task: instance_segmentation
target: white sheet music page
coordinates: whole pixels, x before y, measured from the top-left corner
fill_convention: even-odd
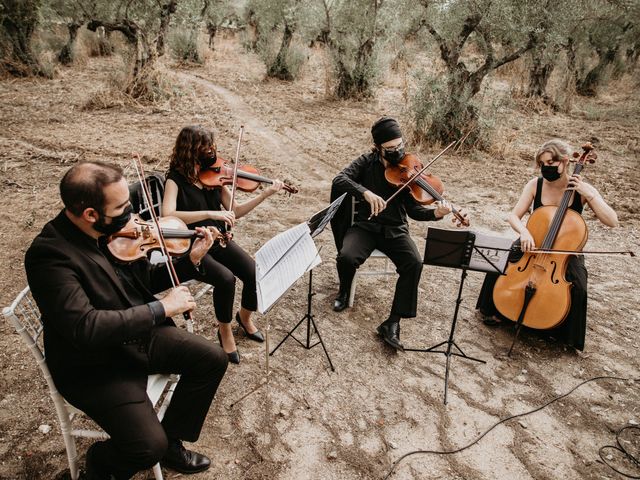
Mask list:
[[[285,293],[290,286],[308,270],[318,265],[321,261],[316,245],[310,235],[309,227],[305,222],[277,235],[262,246],[255,255],[258,305],[258,312],[264,313]]]

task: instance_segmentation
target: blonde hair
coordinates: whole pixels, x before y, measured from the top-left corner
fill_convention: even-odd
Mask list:
[[[557,139],[552,139],[546,142],[540,147],[535,156],[536,165],[541,167],[542,163],[539,158],[545,153],[551,153],[553,161],[561,161],[565,163],[567,162],[572,151],[572,147],[568,143],[556,138]]]

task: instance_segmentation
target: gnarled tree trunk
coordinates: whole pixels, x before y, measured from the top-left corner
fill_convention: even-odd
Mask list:
[[[289,81],[293,80],[293,75],[289,68],[287,58],[293,35],[295,29],[295,25],[285,21],[283,35],[281,45],[278,53],[273,63],[268,67],[267,76]]]
[[[372,96],[372,84],[370,75],[368,71],[372,58],[375,41],[373,38],[367,38],[359,47],[356,56],[354,68],[350,71],[346,66],[344,62],[344,50],[339,48],[337,52],[338,57],[337,66],[337,71],[338,83],[335,89],[335,95],[339,98],[364,98]]]
[[[530,70],[529,83],[527,93],[527,97],[537,97],[542,99],[546,102],[548,102],[549,98],[546,91],[548,82],[555,67],[555,64],[551,61],[545,60],[543,48],[533,51],[532,60],[532,66]]]
[[[597,49],[599,60],[595,67],[588,72],[584,79],[579,81],[576,86],[576,90],[579,95],[591,97],[596,96],[598,86],[602,83],[608,66],[614,62],[619,46],[618,44],[615,47],[604,50]]]
[[[67,43],[63,47],[58,55],[58,59],[61,64],[67,65],[73,63],[74,57],[74,50],[78,34],[78,31],[83,23],[76,21],[66,24],[69,32],[69,37]]]
[[[157,56],[160,57],[165,54],[166,36],[167,38],[171,15],[175,13],[177,9],[177,0],[171,0],[162,6],[160,17],[160,25],[156,42],[156,48]]]
[[[1,40],[4,57],[0,62],[4,70],[16,76],[44,75],[41,65],[35,56],[31,47],[31,42],[37,23],[40,0],[2,0],[3,13],[0,25],[2,36]]]

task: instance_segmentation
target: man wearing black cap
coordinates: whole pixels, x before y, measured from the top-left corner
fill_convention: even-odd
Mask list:
[[[374,123],[371,129],[374,145],[371,152],[361,155],[333,179],[334,190],[352,195],[358,200],[353,224],[347,229],[338,245],[337,267],[340,283],[340,287],[334,306],[334,311],[342,311],[347,307],[351,284],[357,268],[364,263],[374,249],[378,249],[389,257],[396,267],[399,277],[397,281],[392,308],[389,316],[376,330],[386,343],[397,349],[403,349],[400,339],[400,319],[416,317],[418,285],[422,269],[422,261],[415,244],[409,234],[407,216],[419,221],[439,220],[452,211],[448,202],[436,202],[436,208],[425,208],[418,204],[407,189],[388,204],[384,199],[390,197],[397,189],[385,180],[385,169],[390,165],[397,165],[405,155],[404,144],[399,124],[394,118],[383,117]]]

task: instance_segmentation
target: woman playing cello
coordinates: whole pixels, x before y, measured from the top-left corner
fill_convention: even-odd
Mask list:
[[[617,215],[593,186],[583,181],[580,175],[570,175],[568,166],[571,149],[569,145],[558,139],[553,139],[543,144],[536,154],[535,161],[541,172],[541,176],[530,180],[526,185],[517,203],[508,218],[509,225],[521,236],[518,241],[521,251],[511,255],[510,261],[517,261],[521,255],[541,246],[536,244],[531,233],[522,221],[525,214],[542,206],[558,206],[565,191],[569,190],[574,192],[567,207],[581,215],[585,203],[590,207],[598,219],[605,225],[612,227],[619,225]],[[583,351],[586,331],[587,283],[587,272],[582,254],[569,257],[565,279],[572,284],[570,294],[571,306],[568,314],[560,326],[550,331],[561,341]],[[506,319],[497,311],[493,298],[494,286],[498,278],[498,274],[487,274],[478,299],[476,307],[484,317],[484,322],[489,325],[495,325]]]
[[[236,220],[248,213],[270,196],[282,189],[283,183],[276,180],[259,194],[244,203],[231,205],[231,194],[225,185],[213,188],[206,188],[201,182],[198,175],[201,169],[209,168],[216,163],[216,149],[213,132],[200,126],[187,126],[180,131],[172,153],[162,206],[162,215],[179,217],[191,228],[198,226],[212,226],[224,228],[225,224],[232,227]],[[235,318],[250,339],[260,342],[264,340],[263,335],[252,322],[251,315],[257,308],[255,276],[255,262],[242,248],[230,239],[224,247],[219,244],[214,245],[202,261],[206,273],[201,280],[214,286],[213,299],[216,316],[221,325],[218,334],[221,343],[231,362],[237,364],[240,360],[231,328],[233,310],[236,276],[243,282],[241,307]]]

